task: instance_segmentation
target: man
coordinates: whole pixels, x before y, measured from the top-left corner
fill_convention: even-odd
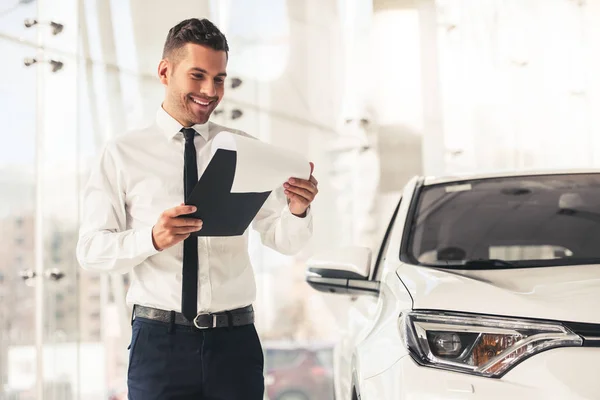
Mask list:
[[[228,48],[225,36],[208,20],[189,19],[180,23],[169,31],[158,70],[159,77],[166,89],[164,101],[149,127],[118,136],[105,147],[84,191],[84,213],[77,250],[78,259],[83,268],[96,271],[130,273],[132,278],[126,302],[134,307],[128,376],[129,398],[134,400],[197,399],[258,400],[263,398],[263,353],[254,325],[255,280],[249,258],[247,233],[236,237],[199,237],[189,234],[202,229],[202,221],[187,217],[195,209],[182,203],[198,178],[198,172],[208,165],[208,152],[200,152],[217,133],[223,130],[246,136],[243,132],[225,128],[207,121],[224,94]],[[309,180],[291,179],[271,194],[253,222],[253,226],[261,235],[262,243],[285,254],[294,254],[306,244],[312,233],[310,205],[318,191],[316,179],[311,176]]]

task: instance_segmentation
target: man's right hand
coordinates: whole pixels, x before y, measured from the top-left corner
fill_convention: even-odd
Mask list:
[[[152,238],[155,249],[161,251],[173,246],[189,237],[192,232],[199,231],[202,227],[202,220],[195,218],[180,218],[180,216],[192,213],[196,211],[196,206],[181,205],[170,209],[163,212],[154,226],[152,230]]]

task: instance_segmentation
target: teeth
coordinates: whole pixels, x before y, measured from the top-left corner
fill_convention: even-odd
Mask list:
[[[204,102],[194,99],[191,100],[196,103],[204,106],[207,106],[211,103],[209,102]]]

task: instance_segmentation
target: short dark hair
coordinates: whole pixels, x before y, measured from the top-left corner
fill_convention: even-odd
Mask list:
[[[192,43],[209,47],[215,50],[229,52],[228,44],[225,36],[212,22],[207,19],[201,19],[193,18],[182,21],[169,30],[163,49],[163,58],[166,58],[175,51],[183,47],[188,43]]]

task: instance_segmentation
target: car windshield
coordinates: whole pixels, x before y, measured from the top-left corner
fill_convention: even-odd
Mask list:
[[[422,189],[412,221],[406,253],[411,261],[420,264],[445,267],[480,268],[508,268],[512,266],[540,266],[600,263],[600,247],[598,243],[600,236],[600,174],[573,174],[498,178],[426,186]]]

